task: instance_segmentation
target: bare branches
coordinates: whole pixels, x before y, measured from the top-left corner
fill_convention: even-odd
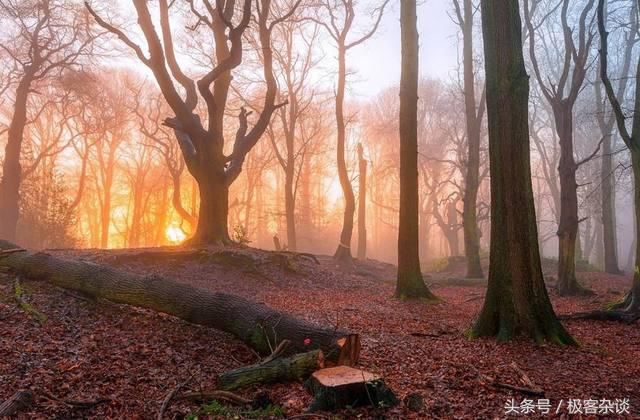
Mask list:
[[[625,117],[622,110],[620,102],[615,93],[610,79],[608,75],[608,44],[607,40],[608,36],[605,25],[604,12],[604,0],[598,0],[597,13],[598,28],[600,36],[600,76],[605,87],[606,92],[614,113],[619,132],[626,146],[631,150],[638,149],[635,138],[640,135],[640,116],[636,111],[633,121],[632,131],[630,134],[625,123]],[[635,105],[636,110],[640,108],[640,89],[638,89],[640,78],[640,59],[639,57],[636,72],[636,82]]]
[[[149,65],[149,60],[144,54],[140,46],[133,42],[124,32],[110,24],[101,18],[94,10],[86,0],[84,4],[88,11],[99,25],[109,32],[115,35],[126,45],[134,51],[136,55],[144,64]]]

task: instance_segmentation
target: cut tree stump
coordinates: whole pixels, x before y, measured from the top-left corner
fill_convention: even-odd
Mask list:
[[[196,288],[191,285],[156,275],[141,275],[90,262],[56,257],[44,252],[20,252],[0,254],[0,265],[25,278],[48,282],[61,288],[75,291],[93,297],[149,309],[175,316],[192,323],[215,328],[233,334],[259,353],[268,356],[276,344],[285,339],[291,342],[283,356],[320,349],[329,365],[343,364],[355,365],[358,360],[360,341],[358,335],[331,327],[322,327],[239,296]],[[14,244],[0,239],[0,250],[19,248]]]
[[[290,381],[303,380],[309,377],[313,372],[323,368],[324,364],[324,357],[321,350],[315,350],[313,351],[294,355],[286,358],[280,357],[261,363],[232,370],[221,374],[218,382],[220,389],[229,391],[255,384],[262,383],[285,382]]]
[[[0,417],[10,416],[14,415],[20,411],[29,408],[33,403],[33,394],[29,391],[18,391],[0,405]]]
[[[369,405],[379,408],[386,408],[396,405],[400,402],[395,395],[386,385],[383,379],[378,375],[358,369],[346,366],[339,366],[315,371],[306,383],[307,387],[315,398],[308,411],[331,411],[343,408],[348,406],[353,407]]]

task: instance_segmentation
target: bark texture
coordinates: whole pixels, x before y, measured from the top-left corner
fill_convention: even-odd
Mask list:
[[[522,52],[521,22],[518,1],[502,2],[482,0],[481,4],[487,86],[487,114],[488,118],[491,186],[491,242],[488,287],[483,307],[471,330],[471,336],[497,336],[499,340],[508,340],[519,334],[527,335],[538,342],[547,341],[563,344],[575,343],[556,317],[547,294],[541,268],[531,175],[528,115],[529,78],[526,72]]]
[[[276,358],[266,363],[261,363],[236,369],[221,374],[218,379],[218,383],[221,389],[230,391],[255,384],[263,384],[277,382],[302,380],[307,378],[316,370],[323,368],[324,364],[324,357],[321,350],[316,350],[308,352],[297,354],[287,358]]]
[[[359,340],[352,338],[356,335],[331,328],[322,328],[284,313],[235,295],[198,289],[171,279],[153,275],[144,276],[93,263],[59,258],[48,254],[24,251],[0,255],[0,266],[8,268],[26,278],[45,281],[66,289],[77,291],[93,297],[150,309],[172,315],[192,323],[208,326],[233,334],[261,354],[270,354],[272,349],[280,340],[287,339],[291,342],[287,350],[293,353],[304,352],[316,349],[322,350],[326,360],[343,364],[356,364],[359,350],[351,348],[359,345]],[[15,249],[16,245],[0,240],[0,249]],[[351,360],[355,354],[356,360]]]

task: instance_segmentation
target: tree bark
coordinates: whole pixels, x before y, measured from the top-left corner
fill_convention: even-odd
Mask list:
[[[324,367],[324,357],[321,350],[314,350],[309,352],[297,354],[287,358],[283,357],[279,357],[264,363],[259,363],[254,365],[243,367],[222,373],[218,379],[218,384],[221,389],[230,391],[255,384],[263,384],[276,382],[302,380],[307,378],[314,372]]]
[[[48,254],[24,251],[0,255],[0,266],[9,268],[25,278],[46,281],[56,286],[75,291],[94,297],[154,310],[172,315],[192,323],[213,327],[232,334],[260,353],[268,356],[279,340],[288,339],[291,343],[287,350],[293,354],[318,349],[322,350],[326,360],[339,364],[356,364],[359,353],[359,341],[356,335],[332,328],[323,328],[238,296],[195,288],[187,284],[177,282],[168,278],[152,275],[144,276],[89,262],[59,258]],[[16,245],[0,240],[0,249],[16,249]]]
[[[359,142],[358,147],[359,173],[359,185],[358,208],[358,243],[357,258],[360,260],[365,260],[366,258],[367,241],[366,218],[366,206],[367,184],[367,162],[364,156],[362,145]]]
[[[2,177],[0,181],[0,222],[0,238],[12,241],[16,239],[16,231],[19,214],[19,203],[20,197],[19,192],[21,180],[22,168],[20,162],[24,130],[27,123],[27,104],[30,86],[33,78],[32,72],[27,72],[22,78],[16,90],[16,96],[14,106],[14,111],[9,128],[3,164]]]
[[[418,171],[417,160],[418,154],[417,131],[417,119],[419,46],[418,41],[416,0],[401,0],[401,28],[402,62],[400,88],[399,132],[400,142],[400,201],[398,247],[398,261],[397,282],[395,295],[400,298],[419,298],[436,299],[425,284],[422,276],[419,257],[419,193]]]
[[[573,117],[572,104],[567,101],[559,101],[559,103],[553,103],[553,112],[559,138],[560,150],[560,157],[558,169],[560,184],[560,217],[558,229],[559,249],[558,280],[557,287],[559,295],[572,295],[581,294],[587,291],[577,282],[576,273],[576,255],[579,224],[576,172],[578,167],[574,158],[573,131]]]
[[[531,176],[528,113],[529,78],[526,72],[522,52],[521,22],[518,1],[498,2],[491,0],[481,0],[487,90],[486,94],[489,135],[491,194],[491,232],[490,263],[487,293],[483,307],[471,330],[471,336],[497,336],[499,340],[508,340],[519,334],[527,335],[537,342],[547,341],[563,344],[576,344],[556,318],[545,287],[541,266]]]

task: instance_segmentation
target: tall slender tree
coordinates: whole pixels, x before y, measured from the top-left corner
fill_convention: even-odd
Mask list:
[[[364,35],[352,40],[350,34],[354,28],[354,21],[356,17],[356,1],[352,0],[337,1],[333,0],[322,0],[323,8],[328,16],[328,22],[318,21],[330,35],[336,44],[338,55],[338,70],[335,100],[335,113],[337,133],[337,141],[336,154],[338,175],[345,202],[345,208],[341,233],[338,246],[334,255],[335,259],[341,263],[352,263],[351,241],[353,233],[355,206],[355,197],[349,176],[345,157],[346,135],[346,127],[344,113],[344,107],[347,71],[346,63],[347,51],[363,43],[375,33],[383,16],[384,10],[390,0],[385,0],[377,10],[371,27]]]
[[[401,0],[401,56],[400,106],[399,119],[400,153],[400,201],[398,247],[398,266],[396,296],[400,298],[421,298],[436,299],[425,284],[422,276],[419,257],[419,216],[418,209],[419,199],[417,122],[419,50],[417,24],[416,0]]]
[[[463,46],[463,70],[466,128],[468,152],[466,166],[463,202],[463,221],[462,219],[467,268],[466,277],[473,278],[484,277],[480,261],[480,238],[477,217],[477,200],[480,181],[480,149],[481,129],[484,111],[484,90],[479,103],[476,103],[476,85],[473,55],[473,33],[474,11],[472,0],[454,0],[454,5],[459,25],[462,32]]]
[[[501,340],[508,340],[518,334],[526,334],[538,342],[547,341],[564,344],[574,344],[573,340],[556,317],[546,290],[541,268],[531,176],[528,111],[529,78],[525,69],[522,48],[521,22],[518,1],[498,2],[494,0],[481,0],[481,6],[485,61],[487,113],[488,121],[491,188],[491,237],[488,288],[482,310],[471,330],[472,336],[496,336]]]
[[[620,274],[617,250],[616,219],[615,206],[615,181],[613,159],[614,161],[613,150],[614,138],[613,129],[616,122],[614,113],[606,113],[605,99],[602,90],[602,84],[600,80],[594,84],[595,88],[596,104],[598,110],[597,115],[597,121],[603,137],[601,174],[602,214],[602,230],[604,250],[604,271],[613,274]],[[621,74],[625,75],[629,74],[632,58],[634,42],[639,25],[637,13],[638,4],[634,1],[631,8],[631,29],[625,36],[625,44],[622,57]],[[619,98],[623,98],[628,84],[629,77],[621,77],[618,81],[615,95]],[[603,11],[604,16],[603,20],[606,20],[606,7]]]

